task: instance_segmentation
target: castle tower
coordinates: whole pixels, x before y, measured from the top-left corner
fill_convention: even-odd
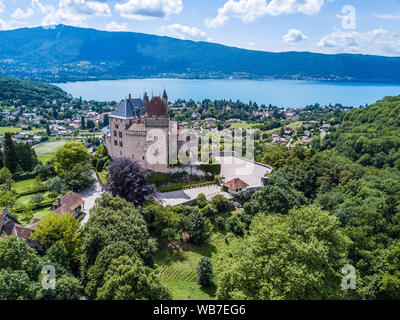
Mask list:
[[[165,88],[163,93],[162,100],[162,101],[164,105],[165,109],[167,112],[168,114],[168,98]]]

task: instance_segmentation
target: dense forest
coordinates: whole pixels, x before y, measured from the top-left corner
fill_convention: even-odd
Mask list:
[[[394,167],[400,170],[400,96],[395,97],[387,97],[368,107],[356,109],[341,115],[341,125],[334,130],[332,134],[320,141],[316,140],[313,145],[315,149],[320,150],[334,149],[338,153],[366,166],[373,166],[378,168],[389,167]]]
[[[50,103],[56,99],[58,103],[65,102],[69,100],[66,93],[58,87],[52,85],[28,81],[25,81],[14,78],[4,76],[0,76],[0,95],[1,107],[14,106],[16,102],[19,105],[25,105],[29,107],[33,107],[44,104],[46,102]]]

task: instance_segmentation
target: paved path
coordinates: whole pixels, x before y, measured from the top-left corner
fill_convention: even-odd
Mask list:
[[[84,190],[81,194],[82,197],[85,202],[84,207],[85,216],[83,219],[81,223],[82,226],[86,224],[90,216],[90,209],[94,207],[95,203],[95,200],[100,197],[103,193],[102,189],[102,185],[100,183],[97,179],[97,177],[94,172],[93,174],[95,179],[95,183],[88,189]]]
[[[262,187],[263,185],[261,178],[265,177],[266,173],[272,173],[272,168],[251,161],[243,158],[239,158],[231,156],[225,156],[223,157],[216,157],[216,159],[221,165],[221,176],[225,177],[225,183],[235,178],[239,178],[248,184],[250,189],[254,189]]]
[[[213,185],[209,186],[182,190],[164,193],[161,193],[160,202],[162,205],[166,206],[168,205],[175,206],[184,204],[196,199],[198,195],[202,193],[206,196],[207,200],[211,200],[216,194],[221,194],[230,199],[231,195],[225,192],[221,192],[221,186]]]

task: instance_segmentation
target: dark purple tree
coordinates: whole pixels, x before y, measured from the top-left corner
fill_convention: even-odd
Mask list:
[[[142,206],[146,201],[150,201],[159,197],[154,185],[148,183],[147,178],[149,173],[135,161],[128,158],[121,158],[119,159],[113,160],[109,166],[109,172],[107,175],[107,183],[104,189],[113,196],[118,196],[132,203],[137,207]]]

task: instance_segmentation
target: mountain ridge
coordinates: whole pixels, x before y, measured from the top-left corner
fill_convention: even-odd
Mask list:
[[[51,28],[39,27],[0,31],[0,74],[18,77],[23,79],[53,82],[131,78],[162,77],[205,79],[221,79],[225,78],[246,79],[283,79],[396,83],[400,83],[400,57],[389,57],[355,54],[327,54],[291,51],[283,52],[270,52],[250,50],[202,41],[183,40],[162,36],[131,32],[112,32],[61,25]]]

